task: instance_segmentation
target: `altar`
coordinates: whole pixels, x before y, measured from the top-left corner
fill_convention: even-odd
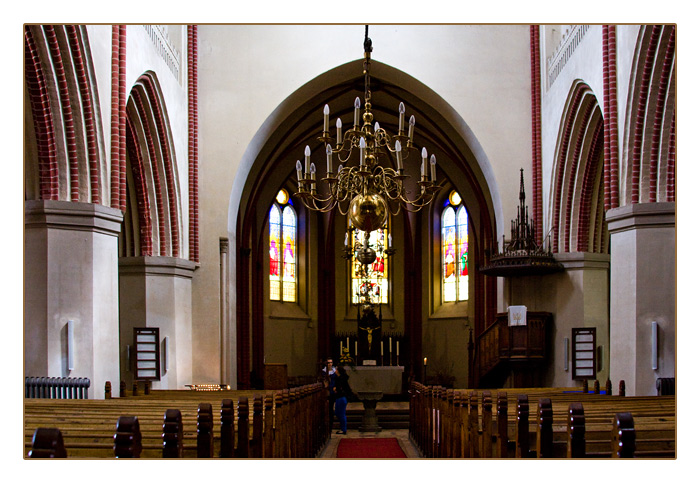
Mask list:
[[[358,366],[354,367],[346,366],[345,369],[349,376],[349,384],[351,388],[363,404],[364,409],[362,423],[359,429],[362,432],[378,432],[382,430],[378,423],[376,411],[376,404],[386,394],[400,394],[402,387],[402,375],[404,370],[404,366]]]
[[[404,366],[354,366],[356,367],[345,366],[346,371],[349,376],[349,383],[352,389],[356,394],[360,392],[379,392],[390,395],[401,394],[402,386],[402,375],[404,371]]]

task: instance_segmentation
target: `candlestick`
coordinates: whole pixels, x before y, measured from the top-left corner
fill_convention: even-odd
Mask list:
[[[307,145],[304,152],[305,156],[305,176],[309,173],[310,169],[310,156],[311,152],[309,146]]]
[[[431,181],[435,183],[436,177],[436,159],[435,155],[431,155],[430,161],[431,167]]]
[[[360,164],[360,166],[364,166],[365,158],[365,151],[366,145],[365,138],[361,136],[359,143]]]
[[[381,341],[380,343],[381,353],[382,358],[384,354],[383,345],[383,341]]]
[[[356,340],[355,343],[355,352],[356,362],[358,358],[357,342]]]
[[[324,106],[323,113],[324,124],[323,131],[324,133],[329,132],[329,107],[327,104]]]
[[[397,362],[398,364],[399,348],[399,341],[397,340],[396,346],[396,350]]]
[[[409,119],[409,125],[408,136],[410,141],[412,142],[413,140],[413,135],[415,123],[415,118],[412,114],[411,117]]]
[[[425,357],[424,360],[424,366],[427,366],[427,357]]]
[[[355,108],[354,113],[354,125],[357,129],[358,125],[359,127],[360,109],[361,105],[360,98],[356,97],[354,105]]]
[[[342,357],[343,349],[342,351],[343,347],[343,344],[341,340],[340,343],[340,356],[338,357]]]
[[[404,102],[400,102],[399,107],[399,124],[398,129],[400,134],[401,133],[403,132],[404,125],[404,121],[405,107],[403,103]]]

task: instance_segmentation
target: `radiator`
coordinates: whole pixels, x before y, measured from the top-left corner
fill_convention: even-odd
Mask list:
[[[25,398],[32,398],[71,399],[88,399],[88,389],[90,385],[90,378],[50,377],[25,377]]]

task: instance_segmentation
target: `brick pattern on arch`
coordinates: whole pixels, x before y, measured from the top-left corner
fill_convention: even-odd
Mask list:
[[[541,133],[541,85],[540,62],[540,35],[539,25],[530,25],[531,74],[532,130],[532,189],[533,197],[532,216],[535,226],[535,237],[539,242],[543,242],[543,227],[542,212],[543,208],[542,187],[542,146],[541,142],[542,138]]]
[[[199,262],[199,199],[198,180],[199,176],[198,165],[198,41],[197,25],[189,25],[188,30],[188,172],[189,194],[189,259],[195,262]]]
[[[157,85],[152,74],[144,74],[136,82],[129,95],[129,115],[134,117],[129,127],[129,134],[133,139],[134,152],[137,146],[146,146],[139,152],[134,154],[136,158],[130,158],[132,175],[135,185],[140,182],[144,183],[142,194],[155,199],[149,200],[138,198],[139,221],[152,214],[147,208],[155,201],[155,225],[158,243],[157,255],[178,257],[180,252],[180,218],[179,201],[175,184],[174,162],[169,142],[170,136],[168,132],[169,127],[165,121]],[[143,242],[145,236],[141,234],[142,250],[155,250],[153,232],[149,229],[150,241]],[[144,172],[150,173],[150,177],[140,176]],[[137,197],[140,188],[134,186]],[[141,226],[142,231],[147,226]]]
[[[636,56],[636,70],[632,75],[630,90],[630,110],[632,114],[627,135],[627,151],[625,186],[625,204],[653,202],[675,201],[675,25],[651,25],[641,27]]]
[[[56,138],[54,128],[54,121],[47,89],[47,81],[41,62],[39,50],[34,37],[34,32],[29,26],[25,26],[25,79],[29,95],[37,146],[38,157],[39,199],[46,200],[59,200],[58,167],[56,156]]]
[[[552,245],[555,252],[583,251],[590,252],[600,252],[606,249],[606,243],[602,242],[604,232],[602,209],[606,190],[604,170],[604,124],[597,99],[588,85],[580,81],[573,89],[568,104],[555,166],[555,183],[553,187],[553,196]]]
[[[612,25],[603,25],[603,57],[604,113],[605,121],[604,132],[604,169],[605,209],[615,208],[619,206],[619,169],[618,117],[617,108],[618,99],[617,92],[616,31],[616,27]]]

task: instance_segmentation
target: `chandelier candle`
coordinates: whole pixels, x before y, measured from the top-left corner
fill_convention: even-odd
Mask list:
[[[326,145],[327,165],[327,172],[329,177],[333,174],[332,163],[332,149],[330,145]]]
[[[397,167],[398,171],[401,172],[403,171],[403,167],[401,151],[401,146],[400,141],[397,140],[395,144]]]

